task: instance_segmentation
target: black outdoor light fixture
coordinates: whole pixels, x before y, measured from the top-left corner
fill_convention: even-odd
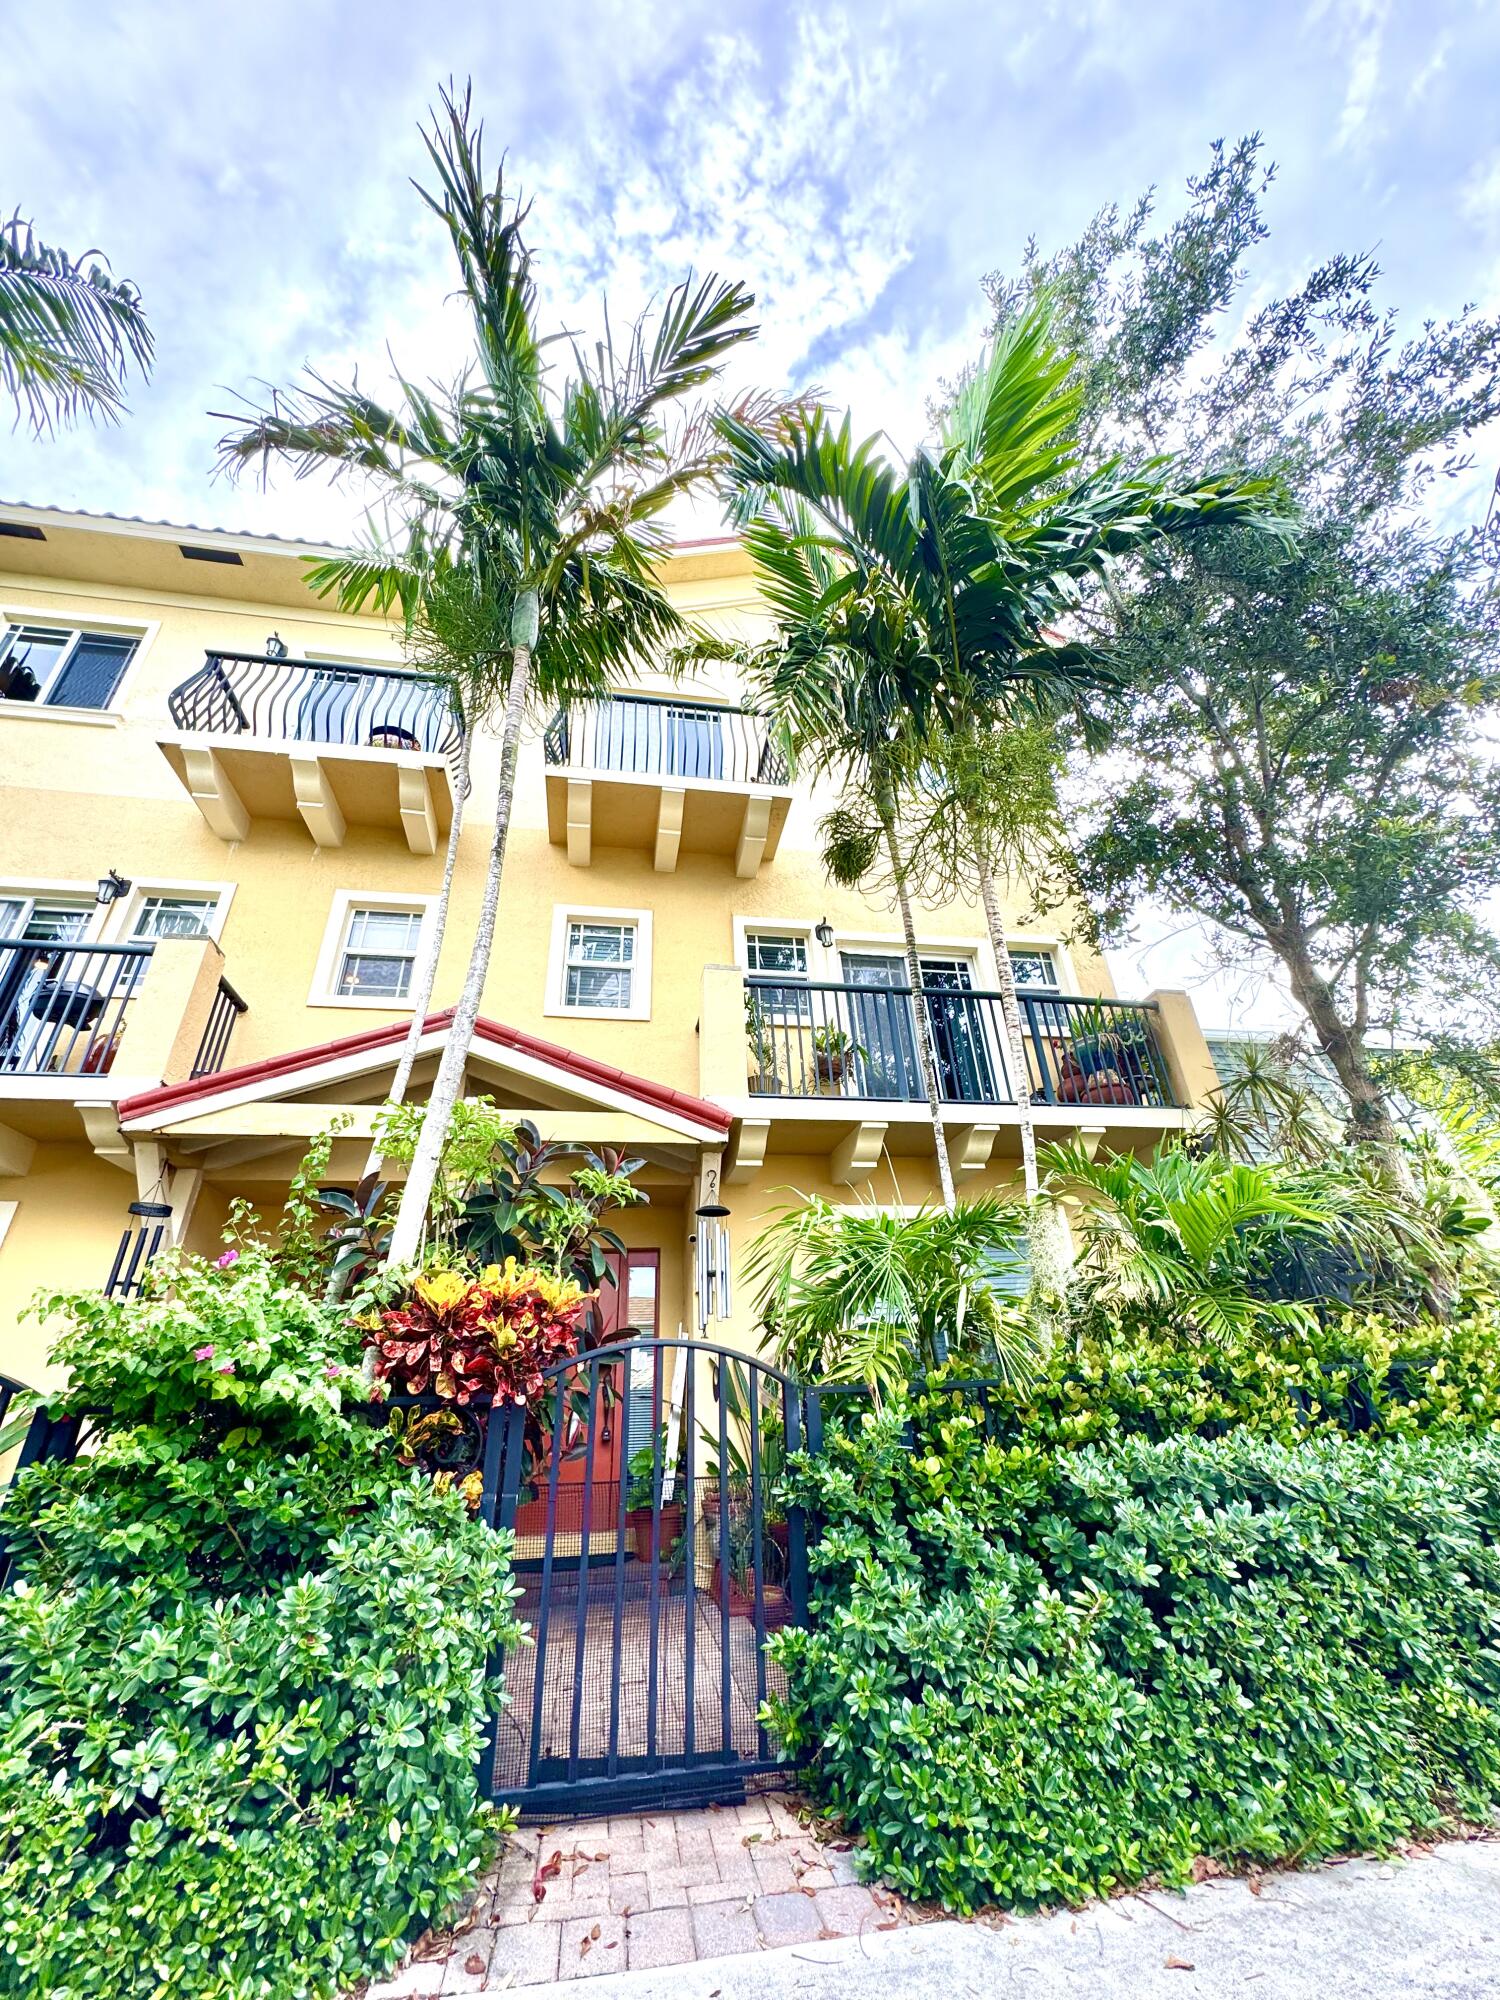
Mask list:
[[[112,869],[103,877],[99,878],[96,889],[96,902],[99,906],[108,907],[130,891],[132,883]]]
[[[265,656],[279,661],[288,657],[290,649],[287,643],[280,637],[279,633],[273,631],[265,643]]]
[[[814,935],[819,945],[826,949],[831,948],[834,942],[834,931],[832,926],[825,915],[814,928]]]

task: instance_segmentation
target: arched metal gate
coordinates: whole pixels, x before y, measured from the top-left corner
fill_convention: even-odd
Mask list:
[[[579,1354],[549,1369],[544,1394],[527,1410],[510,1410],[500,1443],[496,1523],[515,1532],[521,1615],[531,1633],[503,1662],[509,1700],[496,1719],[490,1749],[490,1796],[536,1818],[741,1799],[748,1781],[784,1769],[759,1713],[780,1677],[764,1651],[768,1634],[806,1617],[806,1536],[800,1509],[779,1506],[779,1474],[787,1451],[819,1446],[817,1407],[789,1377],[756,1358],[698,1341],[640,1338]]]

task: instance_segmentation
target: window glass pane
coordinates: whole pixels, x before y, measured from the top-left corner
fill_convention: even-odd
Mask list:
[[[83,633],[45,697],[48,704],[102,709],[108,704],[135,649],[135,640],[112,635]]]
[[[35,702],[73,636],[70,631],[31,627],[10,627],[0,645],[0,699]]]
[[[600,964],[629,964],[633,961],[634,927],[629,925],[615,925],[575,922],[570,925],[568,959],[571,965]]]
[[[568,967],[565,990],[565,1005],[615,1010],[627,1009],[631,1003],[631,974],[630,969],[588,965]]]
[[[1017,986],[1041,987],[1056,990],[1059,984],[1055,955],[1048,949],[1016,949],[1008,953]]]
[[[805,938],[788,934],[748,933],[747,938],[747,957],[750,970],[769,976],[805,977],[807,970],[807,947]]]
[[[137,939],[173,938],[200,938],[208,936],[208,920],[217,903],[217,897],[150,895],[145,897],[135,922],[133,936]]]
[[[27,939],[47,942],[73,940],[81,937],[88,922],[89,906],[58,904],[37,904],[33,908],[21,934]]]
[[[416,912],[356,909],[351,915],[347,939],[347,949],[352,952],[367,950],[391,953],[415,952],[421,928],[421,914]]]
[[[366,956],[346,953],[338,990],[344,996],[375,997],[404,999],[409,991],[412,963],[409,958]]]

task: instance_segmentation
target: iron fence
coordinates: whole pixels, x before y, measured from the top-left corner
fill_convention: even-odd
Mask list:
[[[176,726],[193,732],[418,752],[445,757],[455,769],[463,735],[463,720],[451,690],[434,676],[377,667],[299,661],[276,656],[210,651],[203,667],[169,695],[168,710]]]
[[[557,711],[544,735],[544,755],[550,767],[605,771],[619,774],[779,785],[789,782],[789,767],[764,718],[749,710],[660,696],[630,695]]]
[[[125,1021],[126,1008],[154,949],[150,943],[91,944],[0,939],[0,1074],[12,1076],[106,1075],[114,1062]]]
[[[777,1097],[920,1101],[924,1096],[911,987],[774,981],[752,977],[745,983],[750,1094]],[[1021,1085],[1033,1103],[1162,1108],[1176,1103],[1156,1032],[1154,1004],[1052,994],[1020,993],[1018,1001],[1027,1069]],[[1016,1103],[1016,1062],[1004,1024],[1001,995],[933,984],[922,987],[918,998],[926,1013],[941,1097],[947,1103],[1001,1105]]]
[[[190,1073],[191,1078],[217,1073],[222,1069],[234,1027],[239,1017],[248,1011],[247,1004],[227,979],[221,977]]]

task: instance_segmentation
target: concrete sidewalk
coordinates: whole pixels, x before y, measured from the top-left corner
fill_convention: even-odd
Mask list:
[[[986,2000],[1013,1994],[1031,2000],[1295,2000],[1491,2000],[1500,1992],[1500,1842],[1454,1842],[1394,1863],[1359,1861],[1260,1878],[1257,1894],[1242,1880],[1210,1880],[1178,1896],[1157,1891],[1046,1918],[1022,1918],[995,1926],[947,1921],[649,1970],[599,1973],[590,1983],[597,2000],[914,2000]],[[530,2000],[578,1993],[577,1980],[529,1987]],[[508,1992],[503,1953],[497,1955],[486,1997]]]

